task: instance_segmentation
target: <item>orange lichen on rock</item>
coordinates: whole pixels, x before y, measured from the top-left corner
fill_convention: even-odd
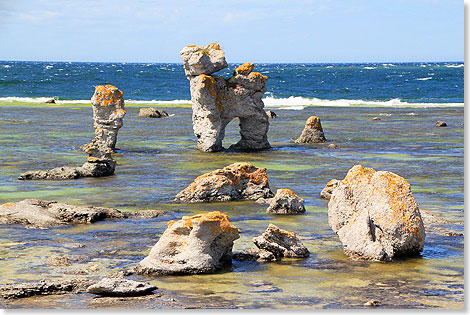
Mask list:
[[[209,75],[202,74],[198,77],[200,77],[201,86],[202,88],[206,88],[211,96],[216,97],[217,93],[216,85],[215,81],[213,77]]]
[[[12,202],[9,202],[2,204],[2,206],[7,207],[11,207],[15,205],[17,203]]]
[[[96,102],[98,102],[100,106],[108,106],[122,100],[123,94],[117,87],[110,85],[101,85],[95,87],[96,98]]]
[[[234,71],[234,76],[238,74],[247,75],[254,69],[254,64],[252,63],[247,62],[237,67]]]
[[[221,50],[220,45],[216,42],[212,43],[211,43],[206,46],[205,49],[209,50],[210,49]]]
[[[307,119],[306,124],[306,126],[309,126],[310,128],[317,129],[322,129],[321,122],[320,123],[320,118],[316,116],[311,116]]]
[[[268,79],[268,77],[258,72],[251,72],[248,76],[249,79],[252,80],[260,80],[258,79],[265,81],[269,80]]]
[[[276,192],[279,194],[283,196],[285,196],[296,197],[296,196],[291,190],[287,188],[282,188],[284,189],[280,189]]]

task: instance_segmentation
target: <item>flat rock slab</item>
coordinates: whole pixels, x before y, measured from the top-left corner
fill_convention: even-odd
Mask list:
[[[122,212],[116,209],[111,208],[87,206],[80,206],[70,205],[54,201],[44,201],[36,199],[26,199],[16,203],[11,202],[0,205],[0,224],[22,224],[30,227],[43,228],[68,224],[83,224],[92,223],[100,220],[109,219],[120,219],[136,217],[150,218],[161,215],[166,212],[155,210],[145,210],[129,212]]]
[[[276,258],[284,257],[299,258],[308,257],[310,253],[308,250],[297,237],[295,233],[284,230],[280,228],[273,224],[269,224],[267,230],[260,236],[253,238],[253,241],[258,248],[265,250],[272,253]]]
[[[128,296],[138,296],[143,295],[150,294],[158,288],[148,283],[140,282],[126,279],[114,278],[105,278],[96,283],[90,286],[86,290],[86,292],[93,294],[104,296],[119,296],[123,297]]]
[[[29,297],[37,295],[52,295],[72,293],[76,293],[83,290],[90,285],[89,281],[82,279],[58,280],[48,280],[44,279],[37,282],[5,285],[0,288],[0,296],[5,299],[13,299]]]

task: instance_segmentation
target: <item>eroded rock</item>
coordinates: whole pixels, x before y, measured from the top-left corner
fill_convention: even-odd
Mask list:
[[[21,224],[32,227],[45,228],[67,224],[83,224],[92,223],[100,220],[109,219],[120,219],[132,217],[149,217],[148,210],[128,212],[122,212],[116,209],[103,207],[81,206],[70,205],[54,201],[45,201],[34,199],[26,199],[16,203],[11,202],[0,205],[0,224]],[[151,212],[152,215],[160,215],[163,213],[158,214]]]
[[[210,76],[215,72],[227,67],[224,52],[216,42],[205,47],[193,45],[185,47],[181,52],[185,73],[190,83],[191,96],[193,113],[193,125],[194,133],[197,138],[197,149],[206,152],[215,152],[223,149],[222,142],[225,135],[225,129],[229,122],[238,117],[240,121],[240,132],[241,138],[239,142],[231,146],[232,149],[250,151],[269,149],[270,145],[267,139],[267,134],[269,126],[268,116],[264,110],[264,104],[261,99],[266,91],[266,85],[267,77],[257,72],[252,72],[254,64],[246,63],[236,68],[231,78],[227,79],[220,76]]]
[[[88,287],[85,292],[89,293],[104,296],[118,296],[122,297],[133,296],[137,296],[149,294],[153,291],[157,289],[157,287],[149,284],[149,283],[140,282],[121,278],[104,278],[98,282]]]
[[[272,198],[266,212],[274,214],[301,214],[305,212],[304,200],[296,195],[288,188],[278,189],[273,199]]]
[[[325,138],[321,123],[320,118],[316,116],[310,116],[307,120],[304,128],[299,138],[295,140],[295,143],[319,143],[326,142],[326,138]]]
[[[438,121],[435,123],[435,127],[447,127],[447,123],[442,121]]]
[[[267,251],[272,253],[276,258],[287,257],[298,258],[309,257],[309,252],[308,250],[297,237],[294,232],[289,232],[280,228],[273,224],[269,224],[267,230],[260,236],[253,238],[254,244],[259,248]]]
[[[274,254],[266,250],[257,248],[253,248],[251,249],[245,250],[241,252],[233,253],[233,255],[232,259],[238,261],[250,261],[265,262],[269,262],[278,260],[274,255]]]
[[[186,188],[177,194],[175,200],[182,202],[201,202],[214,201],[251,200],[256,200],[260,198],[271,198],[273,194],[269,187],[267,173],[265,168],[260,168],[248,163],[235,163],[222,169],[218,169],[209,173],[204,174],[198,177]]]
[[[84,290],[91,283],[87,280],[81,279],[59,280],[48,280],[44,279],[37,282],[4,285],[0,287],[0,296],[5,299],[12,299],[23,298],[38,295],[52,295],[74,293]]]
[[[168,113],[167,112],[162,110],[158,110],[154,108],[141,108],[140,107],[138,116],[140,117],[155,118],[169,117]]]
[[[134,268],[134,272],[141,274],[155,274],[159,275],[170,274],[189,274],[210,273],[220,269],[223,265],[231,263],[232,253],[233,241],[239,238],[239,234],[240,230],[230,223],[226,214],[216,211],[189,217],[185,215],[180,221],[170,221],[167,228],[158,241],[151,250],[148,256],[144,259]]]
[[[272,119],[277,118],[278,115],[273,111],[269,110],[270,111],[266,111],[266,113],[269,119]]]
[[[423,250],[425,235],[424,225],[420,214],[418,205],[412,196],[410,184],[403,178],[391,172],[381,171],[377,172],[371,168],[357,165],[350,169],[344,180],[338,181],[330,181],[329,188],[331,196],[328,206],[328,218],[329,224],[338,235],[346,254],[354,258],[384,261],[388,261],[398,256],[417,254]]]

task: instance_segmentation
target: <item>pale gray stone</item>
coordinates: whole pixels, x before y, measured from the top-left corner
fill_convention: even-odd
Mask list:
[[[88,287],[86,290],[87,293],[104,296],[118,296],[122,297],[131,296],[138,296],[143,295],[150,294],[158,288],[148,283],[141,282],[120,278],[104,278],[98,282]]]

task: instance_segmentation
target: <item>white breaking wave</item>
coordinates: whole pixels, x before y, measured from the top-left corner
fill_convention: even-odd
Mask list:
[[[432,77],[427,77],[423,78],[417,78],[416,80],[424,81],[432,79]]]
[[[453,68],[457,68],[464,67],[464,64],[460,64],[458,65],[447,65],[444,67]]]
[[[367,101],[359,99],[350,99],[328,100],[316,98],[308,98],[291,96],[287,98],[277,98],[269,96],[262,99],[266,107],[290,110],[301,110],[306,107],[315,106],[346,107],[359,107],[363,106],[374,107],[374,106],[381,107],[463,107],[465,103],[410,103],[402,101],[397,98],[386,101]],[[37,103],[43,103],[54,98],[57,105],[64,104],[90,104],[91,100],[61,100],[56,97],[38,97],[34,98],[26,97],[0,97],[0,102],[14,102]],[[171,105],[191,104],[191,100],[135,100],[129,99],[125,101],[126,104]]]
[[[376,67],[373,67],[367,66],[362,69],[376,69]]]

